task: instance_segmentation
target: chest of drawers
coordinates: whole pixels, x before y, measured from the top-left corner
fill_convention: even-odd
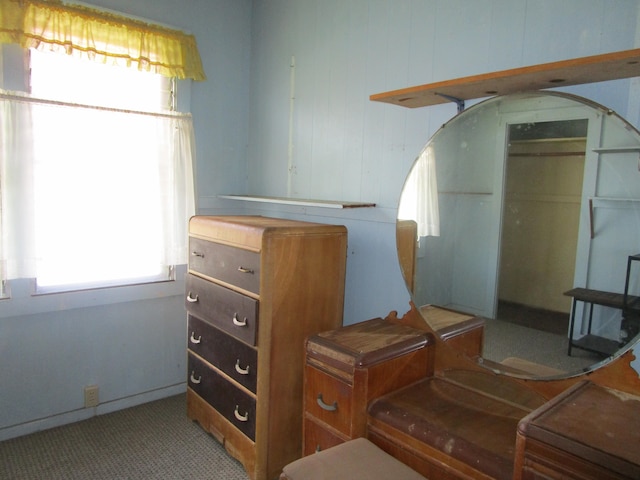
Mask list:
[[[378,318],[312,336],[307,343],[307,356],[305,370],[304,403],[304,456],[351,439],[366,436],[367,405],[373,399],[430,375],[432,366],[430,345],[433,341],[430,334],[405,326],[393,324]]]
[[[188,369],[187,414],[224,445],[228,452],[242,463],[252,480],[276,479],[283,466],[301,456],[303,370],[305,354],[304,340],[317,332],[338,328],[342,324],[347,238],[346,227],[254,216],[196,216],[191,219],[189,227],[190,253],[189,269],[186,282],[185,303],[188,314]]]

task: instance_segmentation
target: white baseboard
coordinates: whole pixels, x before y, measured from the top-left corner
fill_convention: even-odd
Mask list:
[[[8,440],[29,434],[69,424],[88,419],[94,416],[110,413],[142,404],[176,395],[186,392],[186,383],[179,384],[170,386],[99,404],[97,407],[81,409],[63,413],[40,419],[0,429],[0,441]]]

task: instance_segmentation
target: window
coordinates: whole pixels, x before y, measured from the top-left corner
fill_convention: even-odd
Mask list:
[[[172,100],[172,79],[133,69],[96,63],[69,55],[30,50],[31,96],[4,95],[1,128],[3,155],[11,159],[3,168],[3,201],[2,218],[5,274],[8,278],[35,277],[38,292],[58,291],[171,279],[174,265],[186,262],[186,222],[194,210],[192,168],[193,134],[190,116],[167,112]]]
[[[206,79],[194,36],[168,27],[77,4],[36,0],[0,0],[0,44],[4,52],[31,50],[31,92],[27,93],[22,59],[0,57],[0,85],[13,91],[0,91],[0,282],[5,293],[6,280],[36,278],[39,291],[57,291],[170,278],[172,267],[187,262],[187,220],[194,212],[193,164],[194,150],[193,128],[190,115],[167,111],[172,96],[171,81],[158,76],[199,81]]]

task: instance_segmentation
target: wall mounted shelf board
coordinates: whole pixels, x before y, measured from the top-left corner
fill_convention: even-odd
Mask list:
[[[593,149],[594,152],[601,153],[617,153],[636,152],[640,152],[640,146],[630,146],[626,147],[609,147],[597,148]]]
[[[303,206],[340,209],[349,208],[360,208],[375,207],[376,203],[338,201],[324,200],[302,199],[284,197],[247,195],[217,195],[220,198],[235,200],[240,200],[254,202],[270,203]]]
[[[640,76],[640,49],[628,50],[536,65],[477,75],[405,88],[371,95],[369,100],[389,103],[410,108],[414,108],[445,103],[452,101],[457,102],[471,99],[565,86],[582,84]]]

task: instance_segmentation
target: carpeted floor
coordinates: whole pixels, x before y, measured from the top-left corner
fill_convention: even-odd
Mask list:
[[[603,360],[605,356],[574,348],[571,356],[568,356],[568,345],[569,313],[552,312],[507,302],[499,301],[496,319],[486,319],[485,330],[484,357],[497,362],[501,362],[507,358],[514,357],[522,359],[569,373],[576,373],[582,371]]]
[[[485,323],[485,338],[483,356],[496,362],[500,362],[509,357],[518,357],[532,362],[550,367],[569,373],[579,372],[602,360],[603,356],[580,350],[576,348],[572,350],[572,356],[567,356],[568,344],[567,334],[558,334],[532,328],[513,322],[489,319]]]
[[[245,480],[249,478],[241,464],[227,454],[222,446],[186,417],[186,395],[179,395],[112,413],[95,417],[88,420],[5,441],[0,443],[0,479],[5,480],[168,480],[188,479],[193,480]]]

